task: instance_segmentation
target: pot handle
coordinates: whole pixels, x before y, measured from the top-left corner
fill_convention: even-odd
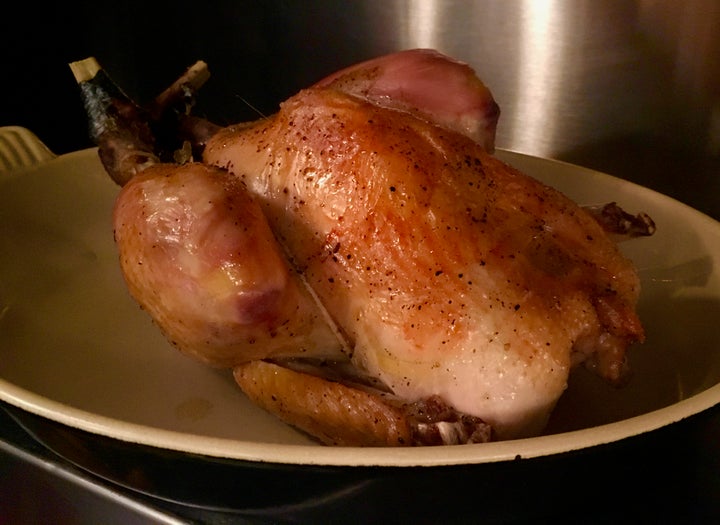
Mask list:
[[[26,128],[19,126],[5,126],[0,128],[0,176],[13,171],[25,169],[48,161],[56,157],[56,156],[36,135]]]

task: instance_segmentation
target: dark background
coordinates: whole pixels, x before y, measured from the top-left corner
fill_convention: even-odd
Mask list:
[[[221,124],[257,118],[256,110],[266,114],[274,111],[281,100],[335,69],[376,53],[363,34],[358,34],[352,4],[328,9],[336,2],[265,2],[239,1],[202,3],[183,0],[168,3],[130,0],[125,2],[70,2],[38,7],[31,3],[16,5],[17,15],[0,20],[0,39],[3,51],[3,80],[0,86],[0,125],[20,125],[31,129],[57,154],[90,146],[87,136],[83,110],[68,63],[94,55],[123,89],[140,103],[147,102],[197,60],[202,59],[208,63],[213,76],[202,92],[197,111]]]

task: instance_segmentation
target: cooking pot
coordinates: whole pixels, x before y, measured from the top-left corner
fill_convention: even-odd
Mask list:
[[[70,461],[127,489],[198,508],[222,509],[277,521],[284,517],[357,516],[369,521],[396,512],[422,522],[448,516],[458,523],[481,516],[498,521],[555,516],[554,486],[573,512],[589,507],[612,482],[619,493],[636,494],[631,516],[662,516],[667,507],[713,511],[720,488],[717,473],[718,410],[715,402],[720,374],[714,326],[718,315],[715,219],[720,217],[720,6],[711,0],[681,2],[627,1],[308,1],[225,2],[210,6],[179,0],[168,6],[131,0],[121,5],[82,1],[41,13],[19,4],[18,22],[7,29],[6,63],[18,82],[3,82],[1,124],[21,124],[33,130],[59,159],[50,162],[95,169],[82,107],[66,63],[92,54],[139,101],[147,101],[196,59],[207,60],[213,77],[203,89],[196,110],[221,124],[257,118],[273,112],[281,100],[338,68],[400,48],[431,47],[470,63],[493,92],[502,109],[497,144],[507,158],[531,168],[552,166],[578,194],[594,190],[593,180],[636,196],[643,203],[661,203],[665,241],[651,251],[633,248],[640,258],[661,254],[667,264],[648,273],[657,285],[644,310],[662,321],[662,343],[688,355],[680,373],[642,353],[649,366],[663,377],[662,398],[634,413],[612,414],[612,405],[600,403],[592,414],[602,434],[608,425],[647,423],[655,410],[670,409],[670,416],[605,440],[590,431],[579,446],[557,447],[526,456],[504,451],[488,461],[457,461],[458,451],[431,461],[381,462],[375,458],[349,468],[341,457],[318,465],[317,457],[334,457],[307,451],[305,461],[283,461],[281,456],[213,455],[213,448],[189,449],[134,437],[123,418],[95,419],[92,410],[68,411],[46,395],[58,384],[20,399],[14,382],[4,394],[8,412],[38,439]],[[208,405],[192,399],[165,415],[189,425],[207,413]],[[220,396],[230,396],[225,379],[192,369],[201,384],[210,381]],[[700,294],[689,298],[661,284],[678,277]],[[555,436],[577,432],[577,423],[568,418],[555,421]],[[1,307],[6,337],[23,336],[17,325],[7,325],[14,312]],[[79,264],[95,265],[91,250],[77,253]],[[178,371],[192,367],[177,356],[165,356]],[[133,409],[114,397],[113,415]],[[44,152],[33,169],[48,173]],[[78,381],[64,390],[70,397],[84,385]],[[292,434],[290,446],[307,446],[303,439]],[[31,285],[41,287],[49,274],[40,275]],[[39,33],[54,45],[37,46]],[[595,388],[586,383],[579,391],[586,396]],[[117,330],[134,344],[136,334]],[[574,165],[592,168],[619,178],[609,177]],[[102,390],[91,403],[103,405]],[[609,520],[613,510],[597,510]],[[576,481],[588,473],[584,486]]]

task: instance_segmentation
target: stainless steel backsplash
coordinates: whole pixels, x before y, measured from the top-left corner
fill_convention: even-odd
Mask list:
[[[133,97],[149,99],[196,59],[207,60],[213,76],[202,92],[197,110],[222,124],[273,112],[281,100],[336,69],[373,56],[405,48],[432,47],[470,63],[493,92],[502,109],[497,144],[502,148],[578,163],[647,185],[720,218],[720,0],[229,0],[204,3],[176,0],[171,4],[130,0],[120,4],[82,0],[41,11],[18,3],[29,12],[2,32],[16,41],[4,46],[6,70],[14,72],[13,80],[3,82],[0,110],[0,125],[26,125],[60,151],[87,139],[76,89],[65,64],[93,54]],[[53,86],[53,97],[47,97],[47,86]]]

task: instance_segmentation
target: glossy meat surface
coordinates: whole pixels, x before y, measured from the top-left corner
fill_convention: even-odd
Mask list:
[[[146,169],[125,185],[117,199],[114,212],[115,239],[119,249],[121,267],[131,293],[163,331],[171,342],[184,352],[215,366],[230,367],[249,360],[271,357],[295,356],[341,358],[341,345],[312,298],[281,252],[259,207],[236,179],[224,171],[197,163],[181,165],[158,164]]]
[[[365,99],[379,106],[406,112],[472,138],[490,152],[494,150],[496,128],[500,113],[500,109],[489,90],[469,65],[430,49],[415,49],[383,56],[353,65],[322,79],[315,87],[336,89]]]
[[[274,233],[353,349],[353,364],[386,384],[396,396],[412,401],[437,396],[456,409],[491,423],[500,439],[537,434],[565,388],[572,365],[586,360],[611,382],[621,378],[627,344],[643,339],[643,331],[634,309],[640,286],[634,269],[592,217],[561,194],[501,163],[474,140],[413,114],[384,107],[331,86],[306,89],[283,104],[279,113],[266,121],[224,129],[211,139],[205,152],[205,162],[228,170],[242,181],[260,205]]]

